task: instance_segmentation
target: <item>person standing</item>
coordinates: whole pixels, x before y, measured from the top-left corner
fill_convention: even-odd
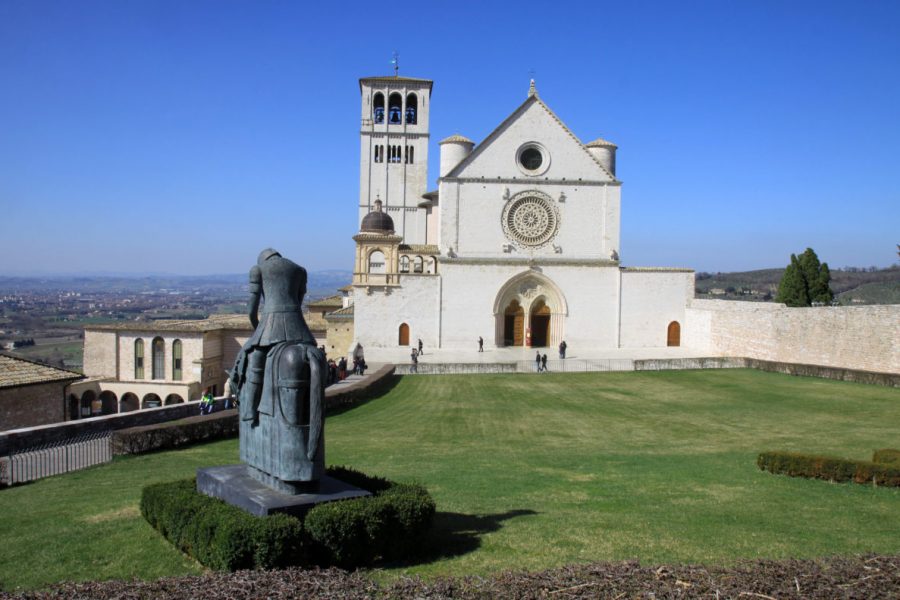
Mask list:
[[[567,345],[564,339],[560,344],[559,347],[559,353],[560,359],[565,359]]]
[[[547,355],[546,353],[541,356],[541,370],[545,372],[548,372],[547,365]]]
[[[483,352],[483,338],[480,336],[479,335],[478,342],[478,352]]]
[[[535,364],[536,372],[541,372],[541,355],[539,351],[537,351],[535,359]]]
[[[418,339],[418,354],[421,355],[423,354],[423,343],[421,339]]]

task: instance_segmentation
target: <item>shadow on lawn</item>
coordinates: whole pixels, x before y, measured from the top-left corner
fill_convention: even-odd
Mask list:
[[[539,513],[529,509],[517,509],[498,514],[478,515],[471,515],[440,511],[435,514],[433,525],[429,536],[424,545],[423,551],[415,562],[424,563],[439,559],[455,557],[471,552],[480,548],[482,535],[499,530],[503,526],[503,522],[512,518],[535,515]]]

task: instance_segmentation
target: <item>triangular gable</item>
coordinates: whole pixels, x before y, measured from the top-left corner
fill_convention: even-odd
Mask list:
[[[539,106],[580,149],[597,170],[600,176],[614,182],[617,181],[614,175],[608,171],[584,145],[580,140],[550,108],[535,94],[530,94],[522,104],[502,122],[479,144],[475,147],[471,154],[452,169],[443,179],[459,177],[467,167],[484,154],[491,145],[534,105]]]

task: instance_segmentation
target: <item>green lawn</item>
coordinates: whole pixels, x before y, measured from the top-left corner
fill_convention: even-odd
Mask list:
[[[721,563],[750,557],[805,557],[866,552],[900,553],[900,490],[787,478],[757,471],[754,458],[760,450],[783,449],[869,459],[874,448],[900,446],[900,390],[744,370],[559,375],[429,376],[403,378],[388,395],[327,420],[328,463],[346,464],[373,474],[425,483],[435,498],[439,510],[433,550],[417,564],[389,568],[382,578],[404,571],[425,574],[480,574],[505,569],[540,569],[572,562],[637,558],[645,562],[667,561]],[[225,441],[176,451],[117,460],[113,464],[0,492],[0,586],[38,586],[63,579],[152,577],[201,571],[200,567],[177,553],[142,520],[136,509],[141,485],[190,476],[198,466],[237,462],[237,441]]]

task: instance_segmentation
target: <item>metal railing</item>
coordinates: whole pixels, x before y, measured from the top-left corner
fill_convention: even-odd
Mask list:
[[[88,434],[15,452],[9,455],[4,481],[0,482],[9,485],[26,482],[81,469],[112,461],[110,440],[112,431]]]

